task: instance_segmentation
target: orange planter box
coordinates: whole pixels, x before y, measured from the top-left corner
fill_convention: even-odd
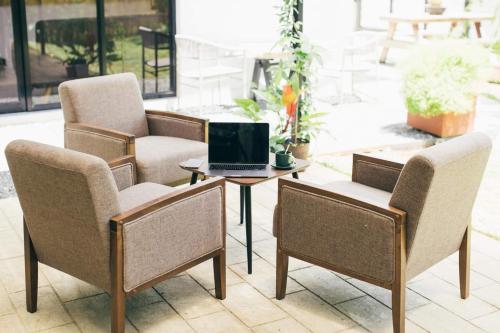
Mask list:
[[[461,135],[473,131],[475,116],[475,111],[467,113],[448,113],[432,117],[425,117],[418,115],[408,113],[407,124],[410,126],[441,137],[449,137]]]

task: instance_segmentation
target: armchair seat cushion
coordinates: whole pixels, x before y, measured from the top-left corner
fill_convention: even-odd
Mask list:
[[[371,187],[354,182],[348,181],[336,181],[323,186],[328,189],[334,192],[339,194],[348,196],[363,201],[380,205],[388,205],[391,197],[391,193]],[[276,238],[277,234],[277,205],[274,210],[273,221],[273,234]]]
[[[147,136],[136,139],[136,158],[138,179],[138,183],[149,182],[160,184],[171,184],[181,179],[189,179],[190,173],[180,168],[179,163],[191,158],[199,158],[208,155],[208,147],[207,143],[174,137],[162,136]]]
[[[142,183],[127,188],[123,190],[118,193],[118,199],[121,210],[122,213],[156,199],[169,193],[175,190],[175,188],[153,183]]]

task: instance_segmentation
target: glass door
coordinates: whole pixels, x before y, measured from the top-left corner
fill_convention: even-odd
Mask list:
[[[105,14],[105,37],[106,43],[105,50],[106,74],[128,72],[134,73],[139,81],[144,95],[149,96],[158,96],[173,93],[174,62],[173,39],[173,26],[170,0],[104,0]]]
[[[27,36],[27,62],[26,66],[29,70],[29,77],[28,92],[31,97],[31,105],[34,110],[39,106],[57,105],[59,101],[57,90],[58,85],[65,80],[94,76],[100,74],[99,67],[98,40],[97,35],[96,0],[25,0]]]
[[[12,4],[10,0],[0,0],[0,112],[15,111],[21,111],[25,109],[24,90],[22,64],[17,60],[21,59],[21,50],[18,42],[20,39],[17,33],[12,27],[19,25],[12,14],[16,4]]]

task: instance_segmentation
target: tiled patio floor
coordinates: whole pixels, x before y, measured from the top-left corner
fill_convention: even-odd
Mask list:
[[[127,332],[232,332],[291,332],[392,332],[389,291],[292,259],[290,263],[287,297],[281,301],[275,300],[275,240],[272,235],[272,210],[276,200],[276,182],[269,182],[254,188],[254,275],[247,275],[244,234],[244,227],[239,225],[238,200],[239,189],[228,184],[227,203],[228,218],[227,299],[221,302],[213,297],[213,275],[210,261],[202,264],[177,277],[171,279],[130,299],[127,304]],[[0,332],[44,332],[59,333],[86,332],[93,333],[109,331],[110,304],[108,295],[101,290],[50,268],[42,265],[39,280],[39,308],[37,313],[31,315],[25,311],[22,233],[22,214],[16,198],[0,200]],[[407,293],[407,332],[496,332],[500,332],[500,243],[474,232],[473,236],[471,296],[466,302],[459,297],[457,256],[450,257],[410,282]],[[300,177],[313,182],[324,183],[346,177],[316,164]]]

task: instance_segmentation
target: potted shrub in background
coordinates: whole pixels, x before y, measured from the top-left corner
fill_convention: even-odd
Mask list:
[[[482,47],[474,43],[463,40],[451,40],[417,46],[403,64],[403,93],[408,113],[407,122],[409,126],[431,133],[440,137],[449,137],[463,134],[472,130],[474,122],[477,95],[484,76],[484,69],[488,61],[488,52]]]

